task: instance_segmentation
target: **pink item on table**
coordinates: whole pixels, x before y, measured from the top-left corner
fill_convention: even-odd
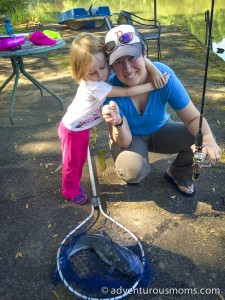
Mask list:
[[[57,41],[53,39],[50,38],[42,32],[37,32],[39,31],[35,32],[31,34],[29,39],[33,44],[40,45],[45,45],[50,46],[54,45]]]

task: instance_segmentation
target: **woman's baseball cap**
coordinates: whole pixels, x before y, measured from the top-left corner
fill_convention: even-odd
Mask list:
[[[112,50],[110,51],[105,50],[108,52],[109,64],[112,65],[114,61],[123,56],[129,56],[140,57],[142,54],[142,45],[139,37],[136,32],[134,27],[130,25],[119,25],[109,30],[105,37],[105,46],[110,45],[110,43],[114,46]],[[128,34],[131,33],[130,38],[125,40],[123,43],[123,39],[119,38],[125,34]]]

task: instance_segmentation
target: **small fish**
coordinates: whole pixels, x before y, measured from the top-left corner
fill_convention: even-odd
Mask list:
[[[75,245],[70,254],[69,257],[82,250],[87,249],[93,249],[100,258],[103,261],[107,264],[111,266],[110,271],[111,273],[116,269],[122,273],[131,276],[135,276],[143,273],[143,266],[140,260],[137,255],[130,250],[126,248],[121,246],[112,240],[108,235],[104,234],[92,234],[90,235],[85,235],[80,238]]]

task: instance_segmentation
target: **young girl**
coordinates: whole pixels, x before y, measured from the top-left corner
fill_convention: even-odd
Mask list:
[[[58,133],[61,142],[62,154],[62,194],[64,198],[80,205],[86,201],[87,197],[80,183],[83,167],[87,158],[87,152],[89,141],[90,128],[98,124],[102,121],[102,105],[106,97],[133,96],[145,93],[154,89],[153,84],[149,83],[133,87],[125,88],[112,86],[106,82],[109,74],[110,70],[103,47],[103,42],[99,37],[94,34],[88,33],[80,33],[72,43],[70,53],[70,60],[74,79],[79,83],[76,95],[73,101],[59,124]],[[154,82],[161,87],[165,85],[168,80],[168,75],[162,75],[154,66],[151,62],[147,60],[148,69],[154,72]]]

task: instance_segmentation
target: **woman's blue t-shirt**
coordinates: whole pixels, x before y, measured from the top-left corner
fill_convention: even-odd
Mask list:
[[[112,100],[118,104],[120,111],[121,117],[126,116],[132,135],[146,135],[151,134],[157,131],[165,124],[168,119],[170,119],[170,115],[166,111],[168,102],[174,110],[178,110],[182,109],[188,105],[190,98],[184,87],[180,81],[176,76],[173,70],[164,64],[159,62],[155,62],[154,64],[159,70],[162,73],[166,72],[170,74],[169,79],[167,83],[162,89],[158,89],[151,91],[144,113],[141,115],[138,113],[130,97],[119,97],[113,98],[111,97],[107,98],[104,104],[108,104]],[[118,79],[114,73],[110,78],[110,83],[114,86],[125,86]]]

